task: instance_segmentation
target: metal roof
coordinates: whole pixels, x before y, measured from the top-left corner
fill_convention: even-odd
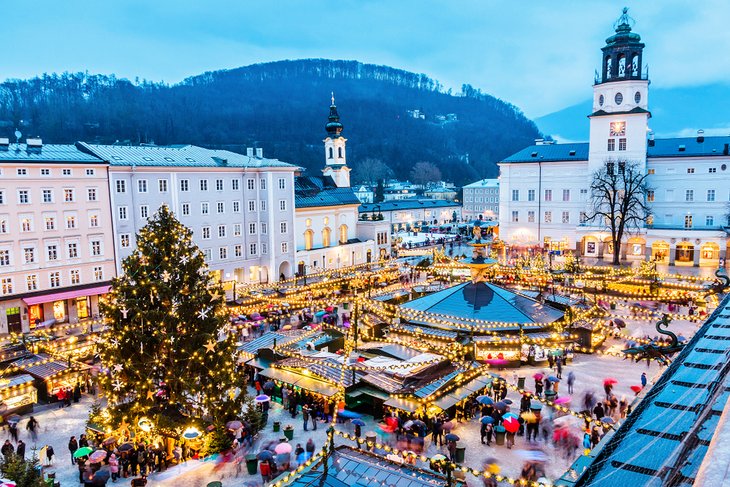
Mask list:
[[[295,208],[318,207],[338,206],[347,205],[360,205],[360,200],[356,197],[352,188],[348,187],[338,187],[330,176],[299,176],[295,178]]]
[[[25,384],[32,383],[35,379],[31,375],[27,374],[22,374],[15,376],[4,378],[0,381],[0,389],[10,388],[20,386]]]
[[[402,463],[397,463],[376,454],[342,445],[336,447],[334,452],[327,458],[322,458],[308,467],[299,475],[295,475],[285,486],[308,487],[446,487],[447,481],[445,477],[435,472],[418,468]],[[451,487],[463,487],[465,483],[455,479],[451,483]],[[327,473],[324,472],[324,464],[327,460]]]
[[[256,355],[260,349],[274,348],[273,347],[275,340],[278,347],[293,341],[297,340],[302,333],[287,335],[276,332],[268,332],[263,335],[250,341],[244,343],[238,347],[238,351],[246,353],[250,355]]]
[[[441,291],[425,296],[401,305],[402,308],[438,314],[447,315],[456,321],[460,319],[471,319],[519,324],[542,323],[557,321],[564,316],[562,312],[552,307],[490,283],[473,283],[469,282],[451,287]]]
[[[495,179],[483,179],[467,185],[463,186],[463,188],[495,188],[499,187],[499,179],[493,178]]]
[[[110,166],[185,167],[210,167],[259,168],[282,167],[293,169],[297,166],[274,159],[252,157],[224,150],[214,150],[192,145],[168,146],[134,146],[112,145],[99,145],[77,142],[76,147],[80,150],[96,156],[109,162]]]
[[[549,144],[529,146],[501,161],[507,163],[524,162],[544,162],[567,161],[575,160],[578,161],[588,161],[589,145],[587,142],[584,143]]]
[[[730,298],[726,297],[712,315],[702,326],[680,354],[673,361],[636,409],[605,444],[588,467],[580,472],[570,471],[563,477],[577,477],[574,486],[657,485],[669,485],[692,484],[706,453],[721,414],[730,396]],[[571,482],[562,482],[558,485],[571,485]]]
[[[705,136],[701,138],[696,137],[689,137],[654,139],[653,144],[648,144],[647,151],[647,158],[688,157],[705,157],[720,156],[729,157],[725,152],[725,145],[730,143],[730,136]],[[508,157],[501,162],[508,163],[531,162],[560,162],[576,160],[581,161],[588,160],[589,142],[578,143],[535,145],[529,146]]]
[[[443,200],[419,199],[410,199],[408,200],[397,200],[378,203],[366,203],[361,205],[358,211],[362,213],[378,211],[384,212],[401,210],[424,209],[448,207],[459,207],[459,204],[451,201]]]
[[[56,162],[73,163],[100,164],[104,163],[103,159],[81,151],[75,145],[67,144],[60,145],[54,144],[49,144],[41,146],[28,148],[27,144],[11,144],[8,146],[0,146],[0,161],[10,161],[43,162],[47,163]]]

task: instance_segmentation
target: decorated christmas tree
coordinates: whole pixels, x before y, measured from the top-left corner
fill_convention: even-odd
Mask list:
[[[227,332],[228,322],[225,307],[225,296],[220,286],[214,283],[207,270],[203,254],[192,241],[192,232],[178,221],[166,206],[162,206],[138,235],[134,253],[123,261],[123,274],[114,280],[102,306],[108,331],[99,346],[99,353],[106,373],[101,375],[101,383],[108,400],[109,426],[116,428],[139,424],[147,429],[179,430],[187,426],[209,424],[220,425],[240,414],[244,395],[242,384],[235,373],[235,341]]]

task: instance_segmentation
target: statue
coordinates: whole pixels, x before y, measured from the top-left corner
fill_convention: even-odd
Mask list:
[[[473,236],[478,242],[481,238],[482,234],[482,230],[480,226],[476,225],[475,224],[472,230]]]
[[[680,343],[677,335],[667,330],[671,320],[667,314],[663,314],[661,320],[656,323],[655,327],[658,333],[669,336],[671,342],[665,346],[660,346],[653,341],[645,345],[634,346],[623,350],[624,354],[635,357],[637,362],[643,359],[656,359],[661,365],[666,365],[670,362],[668,355],[679,351],[684,347],[685,343]]]

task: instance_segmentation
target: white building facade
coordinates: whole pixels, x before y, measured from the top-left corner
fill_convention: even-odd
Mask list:
[[[476,220],[480,218],[487,220],[497,220],[499,216],[499,179],[483,179],[467,185],[463,187],[463,200],[462,217],[468,220]]]
[[[379,203],[361,205],[359,209],[361,217],[370,220],[382,216],[382,222],[386,222],[392,233],[435,225],[444,225],[461,221],[462,217],[462,207],[458,203],[444,200],[413,199],[401,201],[390,201]]]
[[[108,165],[101,159],[81,152],[74,145],[44,145],[40,139],[28,139],[25,144],[10,144],[7,139],[0,139],[0,333],[14,333],[27,332],[39,326],[57,323],[74,323],[99,316],[99,296],[108,292],[110,281],[115,275],[115,258],[107,177]]]
[[[295,166],[277,160],[265,159],[260,149],[255,155],[251,149],[247,155],[192,146],[168,147],[144,146],[107,146],[78,143],[81,149],[109,162],[109,187],[114,228],[114,245],[117,256],[117,270],[121,272],[121,262],[132,253],[135,247],[135,236],[162,204],[169,206],[181,222],[192,230],[194,242],[204,253],[211,273],[220,281],[245,283],[270,282],[292,275],[294,255],[294,180]]]
[[[654,259],[667,264],[717,266],[724,261],[728,247],[727,206],[730,199],[730,137],[705,137],[701,130],[693,137],[661,139],[653,137],[649,129],[648,78],[642,62],[644,45],[637,34],[631,31],[632,20],[624,13],[615,25],[616,33],[608,39],[602,55],[602,68],[593,85],[593,113],[589,116],[590,138],[588,143],[560,144],[539,141],[500,162],[500,236],[512,247],[536,247],[556,251],[572,250],[586,257],[611,259],[614,251],[620,252],[622,260]],[[607,163],[637,164],[646,173],[649,191],[646,197],[652,213],[640,227],[627,236],[619,249],[612,249],[609,230],[597,223],[588,221],[592,175]]]

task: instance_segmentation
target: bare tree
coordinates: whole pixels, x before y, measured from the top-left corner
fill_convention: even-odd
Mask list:
[[[440,170],[435,164],[428,162],[423,161],[415,163],[411,170],[410,175],[410,180],[414,183],[422,186],[430,182],[440,181],[442,177]]]
[[[379,181],[388,179],[393,177],[393,171],[388,165],[381,160],[376,158],[367,158],[352,165],[352,173],[353,180],[360,183],[375,183]]]
[[[617,266],[620,262],[621,241],[624,235],[640,228],[650,214],[650,209],[646,202],[646,196],[648,189],[646,182],[647,176],[638,163],[608,160],[604,166],[593,174],[591,185],[591,206],[586,221],[593,221],[609,229],[611,233],[611,240],[613,244],[613,264]]]

